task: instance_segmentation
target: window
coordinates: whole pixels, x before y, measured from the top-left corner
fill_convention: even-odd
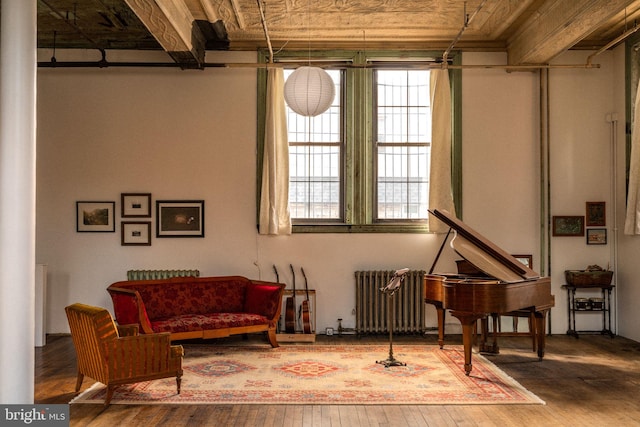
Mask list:
[[[374,117],[377,117],[376,145],[377,161],[377,178],[376,182],[377,192],[376,211],[378,220],[426,220],[428,215],[428,187],[431,128],[430,96],[429,91],[429,70],[375,70],[376,105],[374,105]]]
[[[343,178],[342,168],[343,150],[343,139],[341,121],[341,97],[338,95],[329,109],[324,113],[315,117],[306,117],[299,115],[287,107],[288,138],[289,142],[290,160],[289,168],[290,172],[289,204],[292,220],[342,220],[342,192]],[[336,93],[340,93],[341,72],[337,70],[328,71],[334,82]],[[285,70],[285,81],[293,70]]]
[[[294,232],[427,232],[431,125],[429,81],[430,70],[415,67],[415,62],[407,62],[405,68],[396,60],[386,69],[383,61],[371,66],[362,52],[338,52],[336,56],[343,58],[327,69],[336,86],[336,96],[333,104],[324,114],[314,117],[302,117],[287,107],[287,117],[290,157],[289,202]],[[460,183],[459,133],[453,127],[454,145],[453,165],[454,195],[459,203]],[[459,96],[455,96],[459,85],[459,71],[449,71],[452,76],[454,123],[459,122]],[[370,57],[384,56],[379,52],[369,52]],[[294,70],[285,68],[285,80]],[[417,53],[416,57],[424,59],[427,53]]]

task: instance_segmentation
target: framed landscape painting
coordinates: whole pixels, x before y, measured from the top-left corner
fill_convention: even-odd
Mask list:
[[[77,232],[115,232],[115,223],[114,218],[115,202],[111,201],[76,201],[76,228]]]
[[[584,224],[585,216],[553,216],[552,221],[552,236],[584,236]]]
[[[587,236],[586,240],[588,245],[607,245],[607,232],[606,228],[593,228],[591,229],[587,229]]]

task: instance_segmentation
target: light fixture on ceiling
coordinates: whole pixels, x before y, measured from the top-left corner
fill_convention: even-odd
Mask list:
[[[330,107],[334,100],[335,96],[335,87],[331,76],[322,68],[310,66],[310,46],[309,48],[309,65],[299,67],[288,77],[284,87],[284,96],[285,100],[291,109],[300,115],[308,117],[314,117],[323,113]],[[309,34],[309,44],[310,42],[310,29],[309,18],[310,0],[308,0],[307,9],[307,26]]]
[[[294,71],[288,78],[284,87],[284,96],[287,103],[291,109],[302,116],[313,117],[322,114],[330,107],[334,100],[335,96],[335,89],[333,81],[331,77],[326,71],[319,67],[301,66]]]

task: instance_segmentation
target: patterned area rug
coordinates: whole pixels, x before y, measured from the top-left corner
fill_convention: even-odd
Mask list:
[[[470,404],[545,404],[478,353],[473,355],[473,369],[470,376],[465,376],[462,346],[447,346],[442,350],[433,345],[393,345],[394,358],[407,365],[386,367],[375,361],[386,360],[389,354],[389,347],[382,345],[284,345],[276,349],[265,346],[231,346],[198,345],[185,347],[184,372],[181,395],[176,394],[175,378],[151,381],[117,388],[111,404],[321,404],[342,405],[419,404],[423,405]],[[103,403],[105,395],[104,385],[97,383],[70,403]]]

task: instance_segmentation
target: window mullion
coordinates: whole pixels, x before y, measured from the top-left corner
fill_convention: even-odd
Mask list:
[[[354,98],[353,120],[354,124],[354,140],[352,158],[354,173],[354,184],[357,189],[354,193],[354,224],[371,224],[373,220],[375,170],[374,153],[372,142],[372,105],[373,99],[372,90],[372,69],[361,68],[353,70]]]
[[[343,155],[344,163],[343,167],[344,209],[344,220],[347,225],[357,224],[354,206],[358,206],[355,200],[355,196],[358,192],[356,188],[355,175],[354,167],[355,167],[353,155],[355,135],[357,127],[353,120],[355,108],[354,103],[354,85],[352,79],[353,69],[345,69],[343,109],[344,145],[343,147],[344,151]]]

